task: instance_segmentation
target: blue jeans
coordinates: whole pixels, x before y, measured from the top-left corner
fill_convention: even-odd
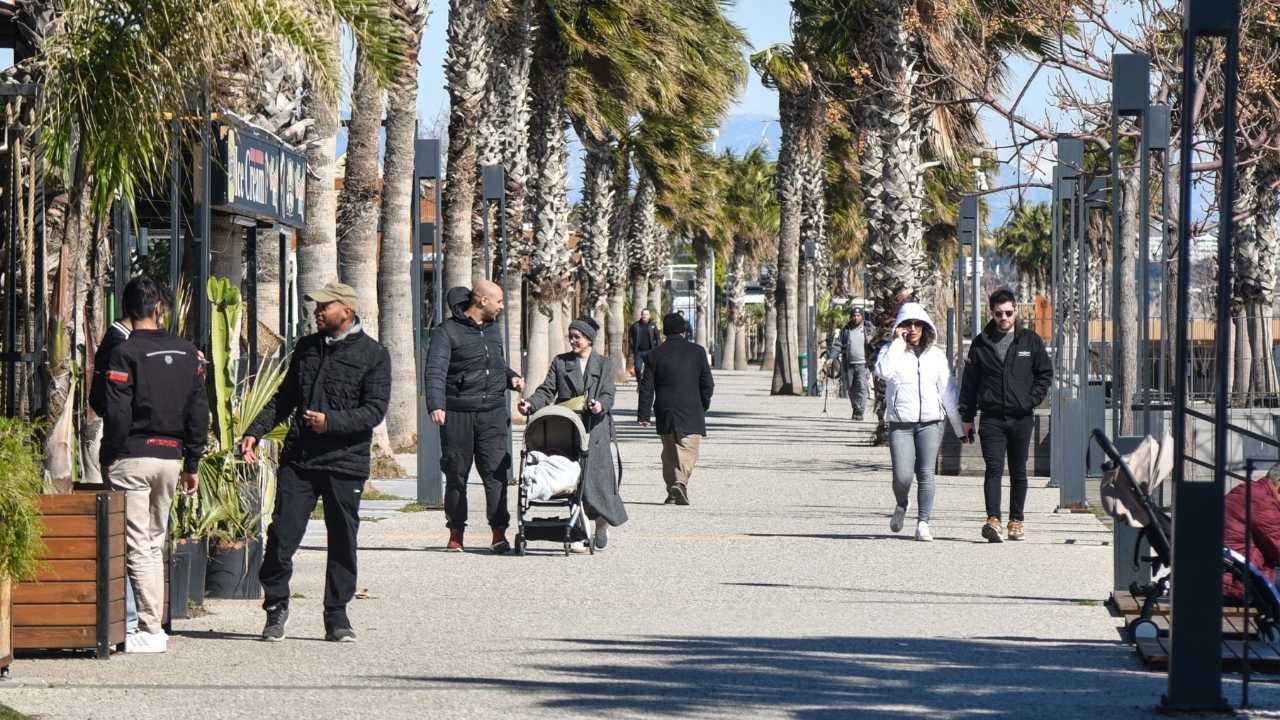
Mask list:
[[[941,421],[921,423],[889,422],[889,435],[892,465],[893,489],[898,507],[905,509],[909,504],[909,492],[914,478],[917,482],[917,517],[919,521],[929,521],[933,505],[935,491],[934,468],[942,439],[943,425]]]
[[[634,353],[633,360],[635,372],[635,378],[638,383],[642,381],[643,376],[647,363],[647,359],[651,351],[646,350],[644,351],[638,351]]]
[[[137,632],[139,628],[139,623],[136,603],[132,583],[126,579],[125,585],[126,589],[126,633],[132,633]]]

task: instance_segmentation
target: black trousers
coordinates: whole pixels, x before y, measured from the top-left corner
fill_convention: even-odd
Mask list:
[[[309,518],[318,499],[322,499],[327,536],[327,559],[324,598],[324,618],[326,629],[350,626],[345,609],[355,593],[357,572],[357,539],[360,501],[365,479],[358,476],[303,469],[284,464],[279,470],[275,502],[259,579],[264,589],[264,610],[288,605],[290,596],[289,585],[293,569],[292,559],[304,536]]]
[[[442,468],[446,478],[445,507],[447,526],[451,529],[465,529],[468,514],[467,483],[473,462],[483,483],[486,499],[486,515],[491,529],[506,529],[510,523],[510,516],[507,506],[507,477],[512,461],[508,448],[509,420],[504,406],[493,410],[478,412],[446,411],[446,423],[441,429],[442,451]]]
[[[986,512],[989,517],[1001,518],[1002,479],[1007,455],[1011,487],[1009,515],[1010,521],[1022,521],[1027,489],[1027,464],[1034,420],[1033,416],[1017,417],[998,417],[982,414],[979,428],[979,436],[986,469],[984,483]]]

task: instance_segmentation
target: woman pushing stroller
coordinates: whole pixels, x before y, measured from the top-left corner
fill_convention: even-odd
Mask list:
[[[589,433],[588,456],[596,460],[587,463],[587,468],[582,480],[582,498],[588,517],[596,524],[591,542],[597,551],[605,549],[608,542],[608,527],[622,525],[629,518],[619,493],[610,446],[615,436],[611,414],[615,392],[614,370],[610,359],[594,351],[594,341],[599,327],[592,319],[576,319],[570,325],[568,335],[571,351],[559,355],[553,360],[543,383],[519,407],[521,413],[530,414],[548,405],[584,396],[583,423]]]
[[[958,392],[944,352],[935,345],[936,329],[923,306],[917,303],[903,303],[894,322],[892,339],[881,348],[875,366],[875,374],[885,382],[885,419],[888,424],[894,491],[896,504],[889,527],[895,533],[901,531],[907,511],[913,476],[917,484],[917,521],[915,539],[922,541],[933,541],[929,525],[934,498],[934,469],[944,430],[944,420],[949,421],[954,434],[966,443],[957,406]]]

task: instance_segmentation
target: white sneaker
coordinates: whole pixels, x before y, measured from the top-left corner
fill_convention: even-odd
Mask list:
[[[928,542],[933,542],[933,537],[931,534],[928,522],[924,521],[918,521],[915,534],[915,538],[917,541]]]
[[[139,632],[126,635],[125,653],[135,654],[166,653],[168,636],[164,632],[155,633]]]
[[[892,516],[890,523],[890,528],[892,532],[896,533],[902,530],[904,523],[906,508],[902,507],[896,507]]]

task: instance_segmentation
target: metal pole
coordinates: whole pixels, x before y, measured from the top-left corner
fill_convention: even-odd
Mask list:
[[[1119,335],[1117,326],[1119,319],[1120,295],[1121,241],[1120,216],[1122,205],[1122,184],[1119,147],[1119,115],[1113,112],[1111,132],[1111,166],[1112,264],[1110,277],[1111,319],[1110,337],[1111,341],[1110,395],[1111,421],[1111,438],[1120,437],[1121,399],[1121,385],[1123,381],[1119,376],[1121,364]]]
[[[210,316],[211,310],[207,295],[207,287],[210,269],[209,262],[211,211],[210,205],[211,195],[211,164],[212,122],[209,116],[208,102],[209,92],[207,86],[201,96],[201,182],[198,209],[199,231],[195,246],[197,254],[197,281],[192,293],[193,302],[197,308],[197,322],[196,331],[193,335],[196,346],[209,351]]]
[[[981,312],[981,277],[982,273],[981,266],[980,232],[978,214],[975,214],[973,225],[972,244],[971,254],[972,258],[972,296],[971,301],[972,319],[971,338],[975,340],[982,331]]]
[[[1141,436],[1152,433],[1151,418],[1151,376],[1149,371],[1150,315],[1150,175],[1151,153],[1147,112],[1149,108],[1145,108],[1141,118],[1141,134],[1139,147],[1140,174],[1138,204],[1139,228],[1139,256],[1135,264],[1135,271],[1138,275],[1139,309],[1139,326],[1136,376],[1138,385],[1141,390],[1142,422]]]
[[[257,261],[258,239],[258,230],[256,226],[245,228],[246,267],[248,278],[248,290],[247,307],[249,363],[245,377],[250,378],[256,374],[259,363],[258,324],[258,265]]]
[[[281,358],[287,356],[291,350],[292,344],[292,325],[289,312],[289,278],[287,270],[289,257],[289,237],[282,225],[276,225],[275,229],[278,245],[279,279],[278,289],[279,293],[278,326],[280,334],[284,341],[281,353]]]
[[[45,266],[46,252],[44,219],[45,215],[44,178],[40,147],[40,134],[37,130],[33,144],[33,154],[35,166],[34,212],[32,217],[35,247],[34,258],[35,326],[33,330],[34,348],[36,355],[33,377],[33,415],[39,417],[47,413],[47,397],[45,380],[47,355],[46,348],[47,307]]]
[[[1171,619],[1168,689],[1163,701],[1167,710],[1223,710],[1229,707],[1222,695],[1221,561],[1223,490],[1225,484],[1226,438],[1227,324],[1229,320],[1230,262],[1232,246],[1236,115],[1238,0],[1188,0],[1184,4],[1182,124],[1180,134],[1178,321],[1179,332],[1185,333],[1189,323],[1192,163],[1194,156],[1196,76],[1196,42],[1201,35],[1226,35],[1223,151],[1220,190],[1218,332],[1214,335],[1217,364],[1213,479],[1210,483],[1186,477],[1188,342],[1175,343],[1177,374],[1174,380],[1173,436],[1175,445],[1172,592],[1178,598]]]
[[[16,417],[17,409],[16,384],[18,363],[16,338],[18,330],[18,307],[17,286],[18,258],[21,254],[17,229],[17,188],[20,181],[20,174],[15,153],[8,153],[8,190],[9,198],[6,228],[8,252],[8,261],[5,287],[6,309],[5,350],[6,354],[5,393],[5,414],[9,417]]]
[[[169,273],[169,286],[171,291],[176,293],[180,282],[182,250],[181,207],[181,193],[180,186],[182,174],[178,121],[174,119],[171,123],[169,200],[170,204],[169,220],[170,228]],[[176,332],[178,327],[178,311],[171,314],[171,331]]]

